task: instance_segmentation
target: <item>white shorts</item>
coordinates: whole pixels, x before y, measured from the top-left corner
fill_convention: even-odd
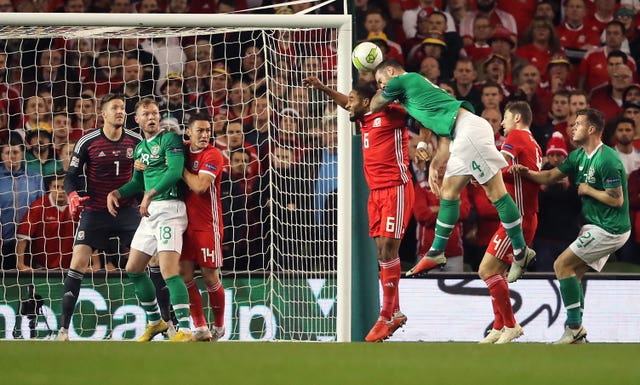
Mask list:
[[[184,202],[176,200],[165,200],[161,201],[152,201],[149,207],[150,216],[142,218],[131,243],[131,248],[141,251],[148,255],[152,256],[161,251],[175,251],[181,254],[183,242],[183,235],[187,226],[187,221],[186,206]]]
[[[620,234],[612,234],[597,226],[592,224],[582,226],[577,239],[569,245],[570,250],[596,271],[600,272],[608,259],[609,255],[623,246],[630,236],[630,231]]]
[[[486,120],[468,111],[463,111],[457,116],[455,128],[454,137],[450,147],[450,157],[446,168],[445,177],[471,175],[481,184],[486,183],[497,173],[508,164],[498,150],[496,146],[492,127]]]

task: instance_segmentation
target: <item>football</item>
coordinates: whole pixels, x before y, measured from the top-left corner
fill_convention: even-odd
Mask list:
[[[382,50],[375,44],[371,42],[362,42],[354,47],[352,54],[352,62],[356,69],[360,71],[374,71],[377,66],[383,61],[384,57]]]

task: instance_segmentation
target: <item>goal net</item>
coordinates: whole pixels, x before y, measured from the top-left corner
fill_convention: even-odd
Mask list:
[[[138,130],[133,119],[135,103],[144,96],[159,100],[162,127],[182,134],[191,113],[205,111],[211,115],[216,145],[229,160],[223,176],[221,188],[224,221],[224,265],[222,275],[226,296],[226,340],[349,340],[349,320],[348,307],[349,263],[345,261],[349,231],[350,127],[346,113],[338,109],[325,95],[302,85],[304,77],[314,76],[346,93],[350,83],[349,53],[351,42],[350,16],[218,15],[121,15],[17,14],[0,22],[0,140],[8,150],[17,137],[23,139],[26,174],[4,171],[0,199],[2,206],[3,265],[0,292],[0,339],[45,338],[59,328],[64,274],[58,266],[68,267],[74,226],[63,211],[38,209],[38,197],[45,203],[58,198],[55,189],[48,191],[50,176],[69,167],[68,153],[81,135],[101,125],[100,98],[107,93],[124,93],[127,107],[126,128]],[[143,333],[146,317],[125,274],[126,246],[113,238],[113,248],[96,254],[85,276],[70,330],[71,339],[131,339]],[[209,323],[213,320],[204,283],[198,279]],[[34,269],[30,271],[12,269],[11,262],[16,260]],[[36,172],[44,176],[42,185],[37,185]],[[8,162],[3,149],[3,164]]]

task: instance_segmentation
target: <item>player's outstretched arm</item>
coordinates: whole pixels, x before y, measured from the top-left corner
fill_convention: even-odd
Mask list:
[[[337,91],[323,84],[319,78],[315,76],[310,76],[303,79],[303,85],[317,89],[321,91],[334,100],[340,107],[345,108],[348,102],[348,96]]]
[[[565,174],[560,171],[557,167],[549,170],[535,171],[529,170],[526,166],[517,164],[511,167],[509,171],[512,173],[521,175],[534,182],[538,184],[544,185],[548,185],[556,182],[565,177]]]
[[[388,100],[382,96],[382,90],[378,90],[377,92],[372,99],[370,105],[370,109],[373,113],[378,112],[382,110],[388,105],[392,102],[392,100]]]

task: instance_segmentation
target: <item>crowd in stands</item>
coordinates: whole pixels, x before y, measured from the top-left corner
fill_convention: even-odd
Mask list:
[[[0,137],[3,164],[0,168],[0,204],[2,224],[2,269],[67,268],[71,252],[70,235],[74,228],[59,181],[70,164],[73,147],[83,134],[101,126],[100,98],[108,93],[122,93],[126,99],[126,129],[138,130],[133,117],[136,103],[143,97],[155,97],[160,103],[163,127],[181,133],[191,114],[204,110],[212,116],[215,144],[229,160],[221,185],[225,228],[225,269],[267,268],[272,255],[279,269],[335,270],[337,193],[336,107],[320,93],[302,86],[303,77],[318,74],[327,85],[336,84],[336,50],[335,30],[279,31],[269,52],[262,45],[261,31],[226,32],[222,34],[155,38],[17,39],[1,41],[0,54]],[[614,259],[640,264],[640,92],[637,62],[640,58],[640,3],[635,0],[354,0],[355,41],[373,41],[389,56],[397,59],[459,99],[466,99],[494,128],[498,148],[504,139],[500,133],[503,107],[510,101],[527,100],[535,114],[531,130],[544,152],[543,167],[555,167],[574,147],[570,138],[576,111],[589,105],[604,112],[607,119],[604,142],[618,151],[628,173],[632,238]],[[51,12],[226,13],[273,3],[259,0],[139,0],[61,0],[39,1],[0,0],[0,12]],[[553,260],[577,235],[580,225],[580,202],[572,182],[567,180],[540,190],[539,228],[533,246],[538,252],[537,271],[552,271]],[[471,184],[462,196],[464,212],[446,256],[461,259],[475,271],[498,222],[498,215],[481,188]],[[418,138],[411,140],[412,172],[417,192],[413,221],[404,239],[400,257],[410,266],[431,242],[438,202],[426,183],[428,165],[413,156]],[[113,255],[95,257],[93,269],[123,267],[116,247]],[[262,13],[294,14],[312,6],[308,3],[263,9]],[[342,0],[315,11],[342,13]],[[374,81],[372,73],[360,72],[355,82]],[[295,255],[316,257],[295,259]]]

